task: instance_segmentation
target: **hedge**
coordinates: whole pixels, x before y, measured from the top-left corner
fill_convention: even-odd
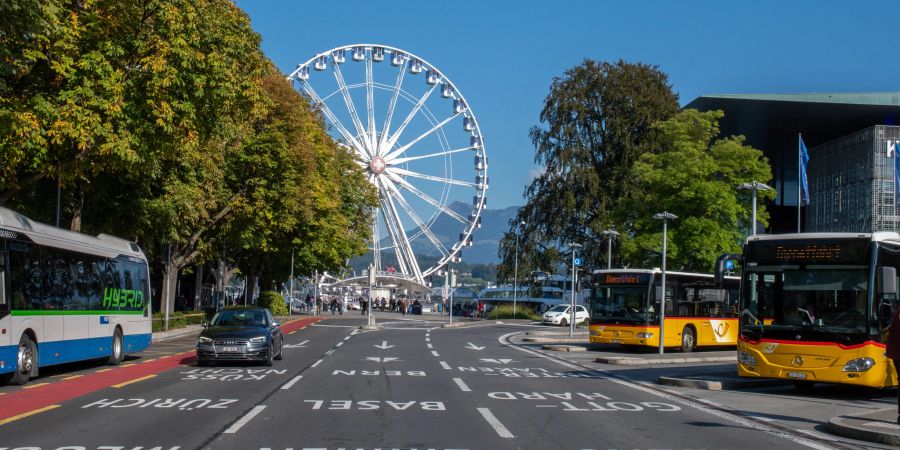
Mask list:
[[[202,324],[206,319],[206,314],[202,312],[185,314],[181,312],[174,312],[169,314],[169,330],[181,328],[194,324]],[[152,331],[155,332],[164,331],[165,318],[163,313],[154,313],[152,319]]]
[[[285,316],[290,315],[286,304],[282,295],[274,291],[265,291],[260,294],[257,303],[258,306],[268,308],[274,316]]]

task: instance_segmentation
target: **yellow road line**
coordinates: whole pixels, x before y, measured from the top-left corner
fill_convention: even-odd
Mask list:
[[[102,369],[95,371],[95,373],[99,373],[109,371],[114,369],[111,368],[104,368],[106,369]]]
[[[302,330],[308,327],[306,326],[304,326],[299,329]]]
[[[133,363],[128,363],[126,364],[121,364],[120,367],[127,367],[132,366],[135,364]]]
[[[288,333],[290,335],[294,335],[292,334],[296,333],[296,330]]]
[[[84,376],[82,375],[74,375],[72,376],[68,376],[70,377],[63,378],[63,381],[68,380],[79,378]]]
[[[40,383],[36,384],[31,384],[23,387],[23,389],[31,389],[43,386],[50,384],[51,383]]]
[[[128,385],[149,379],[156,377],[158,375],[152,374],[146,376],[128,381],[111,386],[114,388],[121,388]]]
[[[51,410],[59,407],[62,405],[51,405],[46,407],[24,413],[4,419],[0,420],[0,425],[2,425],[24,418],[43,412]]]
[[[157,359],[155,358],[151,359],[149,359],[141,362],[145,363],[149,363],[148,362],[154,361]]]

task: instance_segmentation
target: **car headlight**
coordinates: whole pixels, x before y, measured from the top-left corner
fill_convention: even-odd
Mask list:
[[[641,332],[643,333],[638,333],[634,336],[639,339],[648,339],[652,337],[653,335],[653,333],[647,332]]]
[[[866,357],[862,357],[864,358],[859,358],[848,361],[843,368],[843,372],[865,372],[875,366],[875,362],[872,358]]]
[[[741,364],[747,365],[754,366],[758,364],[756,358],[749,353],[745,351],[740,351],[738,354],[738,359]]]
[[[254,344],[263,343],[266,341],[266,337],[264,336],[258,336],[260,337],[255,337],[250,339],[249,342]]]
[[[198,342],[204,344],[213,342],[212,341],[212,339],[208,337],[204,336],[200,336],[198,339]]]

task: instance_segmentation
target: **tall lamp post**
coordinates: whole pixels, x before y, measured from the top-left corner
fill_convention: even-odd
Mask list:
[[[374,326],[374,319],[372,314],[373,306],[372,304],[373,300],[372,293],[375,285],[377,281],[376,278],[375,264],[370,264],[368,268],[368,279],[369,291],[367,307],[368,312],[367,319],[367,323],[369,327]]]
[[[602,232],[603,236],[607,237],[608,241],[608,261],[607,270],[611,269],[612,251],[612,240],[620,236],[620,233],[619,233],[613,229],[607,229]]]
[[[515,268],[514,271],[514,300],[513,319],[517,318],[516,317],[517,302],[518,290],[517,275],[518,271],[518,260],[519,238],[519,230],[517,227],[516,232],[515,260],[514,264]],[[519,224],[520,227],[524,227],[527,223],[522,220]]]
[[[576,294],[577,284],[576,255],[577,249],[582,247],[582,245],[577,243],[569,243],[568,246],[572,252],[572,261],[571,298],[570,325],[569,336],[571,339],[574,335],[575,323],[576,313],[575,315],[576,301]]]
[[[652,218],[664,221],[663,222],[662,251],[661,297],[660,301],[659,322],[660,327],[659,338],[659,354],[664,354],[664,327],[665,313],[666,291],[666,267],[667,245],[667,221],[679,218],[671,213],[664,211],[665,212],[655,214]]]
[[[743,183],[736,187],[740,190],[752,190],[752,226],[750,235],[756,235],[757,215],[757,191],[762,190],[760,191],[772,190],[772,188],[766,184],[754,180],[750,183]]]
[[[449,300],[450,314],[449,323],[453,324],[452,323],[453,313],[453,293],[454,295],[453,288],[455,287],[457,280],[457,275],[455,270],[448,269],[449,273]]]

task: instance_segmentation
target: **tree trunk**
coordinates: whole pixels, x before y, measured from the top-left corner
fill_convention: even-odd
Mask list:
[[[164,313],[167,309],[171,315],[174,311],[174,303],[175,289],[179,270],[171,262],[167,262],[164,266],[162,276],[162,291],[160,297],[160,313]]]
[[[248,304],[256,305],[256,300],[255,296],[256,292],[256,288],[259,278],[258,274],[251,274],[248,278],[248,288],[249,295],[248,300]]]
[[[84,204],[85,194],[84,182],[78,182],[78,188],[74,205],[73,215],[70,224],[70,230],[73,231],[80,232],[82,225],[82,213]]]
[[[194,293],[193,307],[192,309],[196,311],[200,309],[201,301],[201,297],[203,278],[204,264],[198,264],[195,269],[196,273]]]

